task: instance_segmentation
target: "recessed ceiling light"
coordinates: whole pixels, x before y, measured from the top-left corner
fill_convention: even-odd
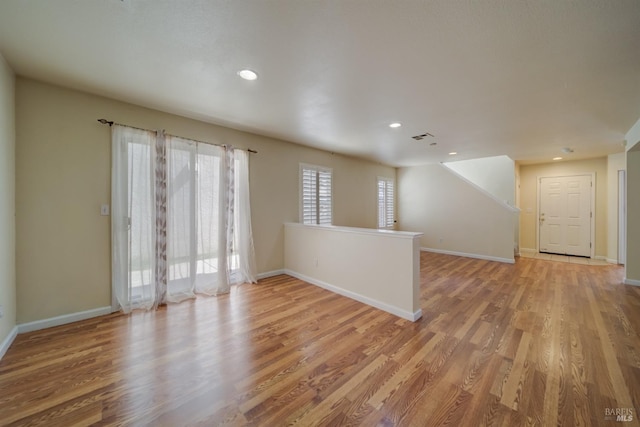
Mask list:
[[[242,78],[246,80],[256,80],[258,76],[256,75],[258,74],[253,71],[248,69],[244,69],[237,72],[238,75]]]
[[[389,124],[389,127],[392,128],[398,128],[402,126],[402,124],[398,122],[396,122]]]
[[[555,161],[564,159],[561,157],[554,157],[553,160]]]
[[[458,153],[454,151],[452,152],[447,153],[450,155],[455,155]]]

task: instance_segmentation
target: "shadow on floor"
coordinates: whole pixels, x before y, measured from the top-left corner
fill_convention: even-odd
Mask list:
[[[531,258],[547,260],[562,262],[566,262],[575,264],[590,265],[610,265],[605,260],[584,258],[585,257],[580,257],[561,255],[542,253],[522,252],[519,257],[526,258]]]

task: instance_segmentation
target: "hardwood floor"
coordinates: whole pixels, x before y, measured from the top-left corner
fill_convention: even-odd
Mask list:
[[[616,266],[591,266],[522,258],[513,265],[422,252],[421,265],[423,318],[415,324],[284,275],[264,280],[258,285],[235,286],[230,295],[186,302],[151,313],[107,316],[18,336],[0,364],[0,425],[150,425],[173,426],[196,425],[315,425],[450,426],[502,425],[573,426],[636,425],[640,403],[640,288],[621,285],[623,270]],[[633,421],[622,424],[616,421],[615,409],[633,417]]]

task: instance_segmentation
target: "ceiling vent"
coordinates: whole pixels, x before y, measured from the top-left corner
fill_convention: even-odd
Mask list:
[[[424,133],[424,134],[413,136],[412,138],[417,141],[421,140],[427,137],[433,137],[435,136],[429,133]]]

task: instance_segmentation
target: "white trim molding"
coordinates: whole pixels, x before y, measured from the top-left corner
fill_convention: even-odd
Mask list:
[[[619,264],[617,259],[606,258],[606,262],[610,264],[615,264],[615,265]]]
[[[0,344],[0,360],[2,359],[15,339],[18,333],[18,328],[19,327],[15,326],[14,327],[7,336]]]
[[[515,258],[506,258],[489,256],[480,254],[476,254],[453,251],[438,249],[423,247],[420,248],[421,251],[437,253],[477,259],[492,261],[514,264],[515,262]]]
[[[413,239],[421,236],[425,233],[419,232],[399,231],[387,229],[379,229],[351,227],[331,225],[305,224],[299,223],[291,223],[289,222],[284,225],[288,227],[316,228],[317,229],[351,234],[368,235],[383,235],[387,237],[406,239]]]
[[[279,270],[275,270],[259,273],[256,275],[256,279],[259,280],[268,278],[273,277],[279,275],[285,274],[285,270],[283,269],[277,269]]]
[[[404,319],[414,322],[422,317],[422,310],[419,309],[413,313],[409,312],[362,295],[333,285],[304,275],[291,270],[285,269],[284,273],[303,281],[322,288],[332,292],[352,299],[389,313]]]
[[[113,312],[111,306],[107,306],[74,313],[57,316],[51,318],[34,321],[17,325],[18,333],[24,333],[67,324],[100,316],[110,314]]]
[[[537,249],[529,248],[522,248],[521,246],[520,251],[520,253],[538,253]]]
[[[629,279],[625,277],[623,281],[624,284],[636,286],[640,286],[640,280],[630,279]]]

